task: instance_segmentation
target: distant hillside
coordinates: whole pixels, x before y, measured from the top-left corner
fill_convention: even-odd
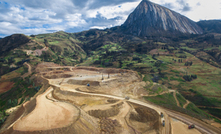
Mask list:
[[[126,33],[132,34],[138,36],[160,35],[171,34],[181,33],[198,34],[202,34],[202,29],[193,21],[184,16],[181,15],[169,9],[159,5],[151,2],[147,0],[143,0],[138,6],[129,16],[126,21],[122,26],[122,27]]]
[[[20,46],[24,44],[29,42],[30,39],[26,36],[21,34],[15,34],[4,38],[0,40],[0,46],[1,50],[0,51],[0,55],[11,50]]]
[[[205,31],[203,32],[210,33],[221,33],[221,20],[205,20],[201,21],[197,22],[197,24]]]

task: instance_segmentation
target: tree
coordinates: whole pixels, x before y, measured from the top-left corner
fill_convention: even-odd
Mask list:
[[[192,81],[192,77],[189,75],[185,75],[182,77],[186,80],[184,81]]]
[[[192,75],[190,76],[194,79],[197,79],[197,75]]]
[[[160,75],[161,73],[161,69],[159,67],[158,71]]]
[[[188,66],[192,66],[193,62],[192,61],[188,61],[183,65]]]

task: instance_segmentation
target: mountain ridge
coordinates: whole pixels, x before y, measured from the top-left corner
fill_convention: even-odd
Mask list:
[[[137,7],[129,16],[123,25],[121,25],[125,32],[131,34],[138,36],[147,36],[157,34],[177,33],[198,34],[202,34],[203,30],[193,21],[186,17],[176,12],[164,7],[157,4],[151,2],[147,0],[143,0]]]
[[[198,22],[197,21],[197,25],[201,27],[203,30],[205,34],[205,32],[208,33],[221,33],[221,20],[202,20]]]

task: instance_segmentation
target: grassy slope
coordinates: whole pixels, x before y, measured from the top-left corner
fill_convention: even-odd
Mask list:
[[[207,119],[211,118],[210,116],[198,108],[193,104],[192,103],[185,109],[182,108],[177,106],[176,102],[173,96],[173,93],[166,93],[168,94],[159,95],[152,97],[145,97],[145,99],[157,105],[159,105],[166,108],[178,111],[200,119],[203,118],[203,119]]]
[[[32,97],[37,93],[41,86],[38,86],[34,84],[33,80],[30,79],[30,77],[26,77],[25,79],[22,79],[21,76],[22,75],[28,72],[28,69],[24,66],[16,70],[6,74],[2,76],[0,82],[5,82],[9,81],[14,83],[14,85],[11,90],[8,91],[1,94],[0,95],[0,127],[6,119],[8,115],[4,112],[8,109],[12,107],[14,107],[23,103],[28,100]]]
[[[185,106],[183,105],[186,104],[186,99],[180,94],[176,93],[176,95],[181,107]]]

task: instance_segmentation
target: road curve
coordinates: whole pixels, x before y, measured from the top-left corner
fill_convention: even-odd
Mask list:
[[[30,65],[30,63],[29,65],[26,61],[23,65],[29,66],[28,67],[28,72],[23,75],[22,77],[23,79],[28,76],[32,74],[32,70],[31,72],[32,67]]]

